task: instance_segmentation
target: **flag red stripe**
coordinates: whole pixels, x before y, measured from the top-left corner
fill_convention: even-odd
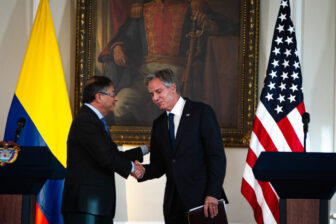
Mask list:
[[[270,184],[271,183],[267,182],[258,181],[259,184],[262,189],[263,195],[266,202],[269,208],[273,215],[274,219],[278,222],[279,218],[279,201],[277,196]]]
[[[257,161],[257,157],[253,151],[253,149],[252,151],[249,147],[247,158],[246,160],[247,164],[251,167],[254,167],[255,162]]]
[[[264,182],[258,181],[259,185],[262,190],[264,199],[270,210],[275,220],[279,220],[279,203],[278,198],[272,187],[270,186],[269,182]],[[246,161],[248,165],[249,165],[252,169],[257,159],[257,157],[254,152],[250,149],[249,148],[247,159]]]
[[[257,182],[262,190],[263,196],[265,202],[269,208],[275,220],[279,220],[279,205],[278,198],[276,194],[273,189],[268,182]],[[253,132],[258,139],[260,144],[263,146],[266,151],[278,151],[275,146],[271,137],[262,124],[258,117],[256,115],[254,122]],[[257,159],[256,155],[250,147],[246,161],[249,166],[253,167]],[[257,203],[257,201],[250,200],[251,194],[247,195],[243,194],[252,206],[254,210],[255,218],[263,219],[263,215],[261,213],[261,218],[255,211],[253,203]],[[245,187],[242,186],[242,190],[246,191]],[[254,197],[256,197],[255,193],[253,190]],[[243,182],[247,182],[243,178]],[[262,208],[258,205],[260,209]],[[246,183],[250,188],[250,186]]]
[[[254,216],[257,223],[260,224],[264,224],[263,219],[262,210],[257,201],[256,195],[254,189],[246,182],[244,178],[243,177],[242,182],[241,192],[248,202],[252,208],[254,212]]]
[[[297,109],[301,115],[305,112],[305,107],[304,102],[301,102],[297,107]]]
[[[47,220],[39,207],[39,206],[36,202],[36,206],[35,219],[35,223],[44,224],[49,224]]]
[[[262,124],[257,116],[255,116],[253,131],[259,140],[260,144],[264,147],[265,151],[278,151],[275,146],[270,135],[268,133]]]
[[[285,117],[277,123],[288,144],[292,151],[295,152],[301,152],[303,151],[303,147],[297,135],[288,118],[289,117]]]

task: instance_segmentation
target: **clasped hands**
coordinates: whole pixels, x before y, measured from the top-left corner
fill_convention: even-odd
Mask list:
[[[145,173],[145,169],[140,162],[136,160],[134,163],[134,170],[131,174],[136,180],[137,178],[137,180],[142,178],[143,177]]]

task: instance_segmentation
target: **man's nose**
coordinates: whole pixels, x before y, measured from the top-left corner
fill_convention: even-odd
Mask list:
[[[153,94],[152,97],[152,101],[153,99],[154,103],[157,98],[156,94]]]
[[[152,99],[154,103],[158,98],[158,95],[157,94],[153,94]]]

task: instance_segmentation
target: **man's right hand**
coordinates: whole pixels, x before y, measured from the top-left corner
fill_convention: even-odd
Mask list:
[[[115,64],[119,66],[127,67],[127,58],[121,45],[116,45],[113,49],[113,55]]]
[[[204,204],[204,216],[208,218],[210,213],[210,217],[213,218],[218,214],[218,200],[215,198],[211,196],[206,196]],[[209,210],[209,214],[208,212]]]
[[[140,162],[136,160],[134,163],[134,170],[131,174],[134,178],[139,179],[140,179],[144,176],[145,170],[145,169]]]

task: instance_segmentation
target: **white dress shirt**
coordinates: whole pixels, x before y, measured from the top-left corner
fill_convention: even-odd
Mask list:
[[[167,111],[167,115],[169,115],[169,113],[173,113],[174,115],[174,135],[176,138],[176,135],[180,121],[185,104],[186,101],[180,96],[177,102],[171,111]]]

